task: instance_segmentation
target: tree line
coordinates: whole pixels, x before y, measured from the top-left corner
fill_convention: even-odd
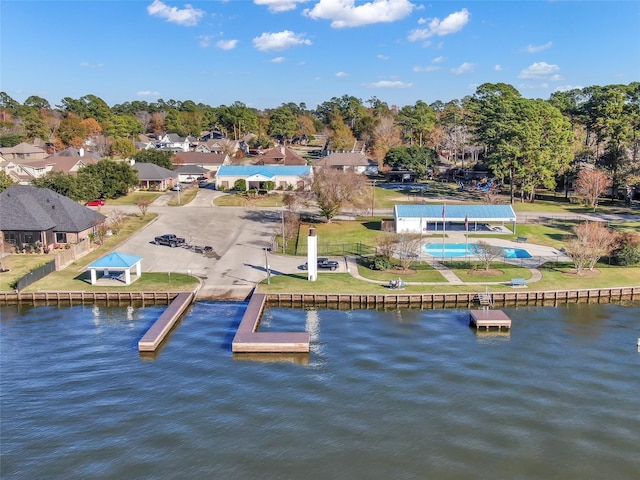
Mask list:
[[[102,155],[123,158],[134,156],[134,139],[141,133],[159,136],[168,132],[199,138],[203,131],[219,131],[228,138],[238,140],[250,133],[255,135],[250,142],[251,148],[270,148],[276,138],[283,143],[294,143],[321,133],[328,136],[330,151],[350,151],[356,140],[363,142],[370,157],[393,168],[408,168],[423,176],[439,154],[464,169],[479,164],[509,187],[511,200],[517,192],[523,200],[533,200],[535,189],[540,186],[552,189],[567,182],[585,168],[596,169],[604,173],[611,182],[611,193],[630,197],[633,187],[640,182],[638,150],[640,122],[640,81],[625,85],[594,86],[553,93],[548,100],[523,98],[514,86],[502,83],[480,85],[472,95],[447,102],[437,101],[430,104],[419,100],[413,105],[393,106],[373,96],[365,102],[353,96],[334,97],[310,110],[305,104],[285,103],[273,109],[258,110],[238,101],[216,107],[194,102],[159,99],[155,102],[135,101],[110,106],[96,95],[86,95],[77,99],[65,97],[55,107],[42,97],[30,96],[21,104],[0,91],[0,142],[4,147],[39,138],[57,149],[83,146],[86,138],[97,138],[95,147]]]

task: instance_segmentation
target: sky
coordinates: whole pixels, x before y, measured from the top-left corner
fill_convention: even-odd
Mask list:
[[[354,96],[366,104],[374,98],[399,107],[437,101],[447,102],[472,95],[481,83],[506,83],[515,87],[523,97],[548,99],[553,92],[596,85],[627,84],[640,81],[640,1],[477,1],[361,0],[209,0],[54,1],[2,0],[0,4],[0,89],[21,103],[32,94],[47,99],[53,107],[66,97],[77,99],[90,94],[102,98],[109,106],[138,100],[193,101],[215,107],[239,102],[258,109],[276,108],[285,103],[305,104],[310,110],[335,97]]]

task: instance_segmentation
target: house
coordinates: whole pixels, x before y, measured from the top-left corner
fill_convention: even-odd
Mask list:
[[[17,161],[17,162],[41,160],[47,157],[47,152],[43,149],[28,143],[23,142],[13,147],[0,147],[0,154],[6,161]]]
[[[229,155],[222,153],[209,153],[187,152],[180,152],[172,156],[172,162],[176,167],[180,167],[190,165],[198,166],[204,168],[213,173],[214,173],[223,165],[229,165],[231,162]]]
[[[61,172],[65,174],[75,174],[80,168],[98,161],[94,156],[82,156],[84,157],[75,156],[51,155],[42,160],[17,162],[16,161],[8,162],[1,168],[13,179],[20,184],[25,185],[30,184],[33,179],[39,178],[50,172]]]
[[[47,252],[55,244],[66,244],[77,243],[87,240],[91,234],[95,233],[97,226],[101,224],[106,220],[105,216],[62,195],[48,189],[22,185],[8,187],[5,191],[0,192],[0,230],[4,242],[14,245],[18,248],[26,246],[41,247]]]
[[[179,183],[179,177],[177,172],[151,163],[133,163],[132,168],[137,171],[138,177],[140,181],[139,186],[140,189],[155,191],[163,191],[168,189]]]
[[[226,165],[219,168],[216,177],[216,189],[222,190],[233,189],[235,182],[240,179],[246,180],[246,189],[266,190],[266,182],[273,182],[274,188],[278,190],[297,189],[304,189],[313,173],[311,166],[298,166],[252,165],[236,166]]]
[[[179,135],[172,133],[166,134],[159,139],[157,143],[157,149],[165,151],[182,152],[186,152],[190,151],[192,143],[194,146],[197,142],[196,138],[190,137],[180,137]]]
[[[273,165],[302,166],[307,165],[307,161],[292,150],[282,145],[273,148],[261,155],[254,165]]]
[[[214,174],[209,170],[203,167],[196,165],[183,165],[176,168],[175,172],[178,174],[178,178],[179,182],[195,182],[203,178],[211,178]]]
[[[378,167],[377,163],[369,159],[363,153],[357,152],[341,153],[335,152],[313,163],[314,167],[332,168],[345,171],[350,170],[362,174],[378,174]]]
[[[237,152],[240,148],[240,141],[223,138],[221,139],[212,139],[201,143],[196,147],[195,151],[207,151],[211,153],[226,154],[232,155]]]

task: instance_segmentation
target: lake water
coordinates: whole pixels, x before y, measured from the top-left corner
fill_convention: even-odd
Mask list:
[[[247,303],[196,303],[157,355],[141,358],[136,343],[165,307],[0,307],[1,479],[439,479],[639,479],[640,473],[640,354],[635,343],[640,335],[640,305],[576,305],[557,308],[531,307],[504,309],[514,319],[511,333],[477,333],[468,327],[468,313],[463,310],[293,310],[273,307],[265,313],[262,330],[309,330],[313,341],[310,355],[233,356],[229,346]]]

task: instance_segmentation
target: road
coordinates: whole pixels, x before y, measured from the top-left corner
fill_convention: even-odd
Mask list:
[[[281,227],[281,213],[279,209],[267,208],[219,207],[213,206],[213,199],[221,193],[208,189],[200,189],[195,199],[187,205],[179,207],[168,207],[166,202],[178,193],[172,192],[165,194],[153,203],[147,211],[159,214],[157,219],[135,234],[118,247],[117,251],[143,257],[141,265],[144,272],[189,273],[201,279],[202,286],[198,294],[199,298],[234,299],[243,299],[248,296],[256,284],[267,277],[266,261],[274,272],[292,273],[298,270],[301,260],[265,252]],[[158,235],[172,233],[185,238],[188,244],[214,247],[214,254],[209,257],[186,249],[155,245],[152,240]],[[112,207],[128,213],[138,212],[137,207]],[[107,205],[101,210],[106,216],[110,209]]]

